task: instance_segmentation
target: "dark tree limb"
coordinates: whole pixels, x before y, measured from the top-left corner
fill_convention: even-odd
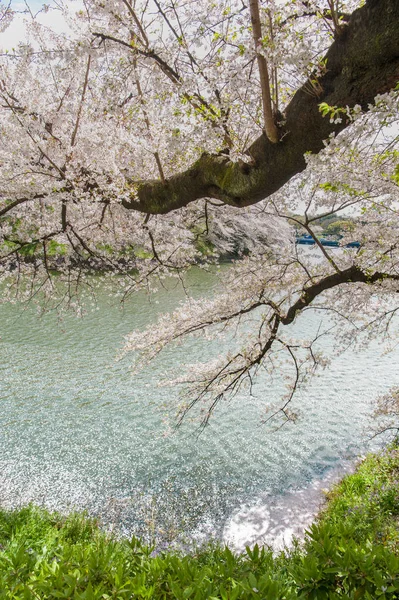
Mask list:
[[[249,378],[252,382],[252,375],[263,362],[276,343],[282,345],[287,351],[293,361],[295,368],[295,374],[292,389],[282,406],[266,419],[265,423],[274,418],[277,414],[282,413],[288,421],[292,419],[287,413],[287,409],[298,387],[301,375],[299,363],[293,350],[298,347],[287,344],[279,338],[278,334],[281,327],[289,325],[294,321],[297,314],[309,307],[318,296],[324,292],[345,284],[361,283],[366,284],[377,284],[387,280],[399,281],[399,274],[378,272],[367,273],[355,264],[345,270],[322,277],[319,281],[306,287],[298,299],[290,306],[285,314],[271,301],[257,301],[252,305],[225,317],[226,321],[247,313],[263,305],[268,305],[272,310],[268,323],[270,329],[267,337],[249,362],[242,365],[236,362],[242,357],[241,351],[227,361],[209,381],[204,381],[203,387],[178,414],[178,426],[183,422],[184,418],[193,407],[200,402],[209,399],[211,403],[200,426],[205,427],[218,403],[225,398],[228,394],[233,395],[238,391],[244,378]],[[312,345],[320,335],[317,334],[316,338],[307,346],[297,346],[309,350],[314,364],[318,363],[312,351]],[[187,330],[181,335],[185,335],[214,324],[209,322]],[[213,396],[213,387],[216,383],[220,387],[221,383],[224,388]]]
[[[24,203],[35,200],[40,199],[46,198],[46,194],[35,194],[34,196],[30,197],[25,197],[19,198],[9,203],[0,209],[0,217],[3,216],[17,206]]]
[[[262,35],[260,16],[259,4],[258,0],[249,0],[251,18],[252,30],[256,54],[260,79],[262,98],[264,130],[269,141],[276,144],[279,140],[279,132],[275,122],[273,113],[269,73],[268,65],[265,56],[259,52],[259,46],[261,45]]]
[[[389,91],[394,88],[399,80],[399,0],[368,0],[364,6],[353,13],[340,36],[333,42],[326,55],[326,73],[314,83],[314,77],[310,78],[296,93],[285,111],[285,125],[281,142],[272,144],[263,133],[247,151],[248,163],[233,162],[225,155],[204,154],[186,171],[167,178],[165,182],[154,180],[135,182],[130,201],[122,201],[125,208],[153,214],[164,214],[187,205],[200,198],[213,197],[233,206],[242,207],[256,203],[274,193],[296,174],[304,170],[306,166],[304,154],[308,152],[317,153],[324,147],[324,141],[333,133],[337,134],[350,124],[345,118],[341,123],[332,123],[320,114],[319,105],[323,101],[332,106],[353,106],[359,103],[365,111],[374,101],[375,96]]]
[[[281,20],[280,26],[283,26],[292,21],[308,17],[313,17],[320,16],[324,19],[328,20],[332,20],[331,11],[327,10],[320,11],[308,11],[301,14],[295,14],[291,15],[282,21]],[[344,23],[348,23],[350,20],[350,14],[339,11],[336,14],[339,20]]]
[[[138,54],[146,58],[152,59],[158,64],[161,69],[170,80],[174,83],[180,83],[181,81],[180,75],[169,65],[156,53],[151,49],[143,50],[125,41],[110,35],[105,34],[100,32],[93,32],[93,36],[102,40],[102,41],[109,40],[126,47],[130,50],[134,50]]]
[[[356,283],[373,284],[387,280],[392,280],[399,281],[399,275],[375,271],[373,274],[366,273],[356,265],[352,266],[338,273],[334,273],[324,277],[318,282],[305,289],[298,300],[289,308],[285,316],[280,317],[282,325],[288,325],[292,323],[298,313],[310,305],[313,301],[317,297],[324,292],[344,284]]]

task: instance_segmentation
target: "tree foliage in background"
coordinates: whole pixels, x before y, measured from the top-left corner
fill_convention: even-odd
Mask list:
[[[36,13],[28,7],[24,15],[14,15],[9,4],[0,4],[0,27],[5,30],[14,19],[26,19],[27,41],[0,53],[0,263],[3,298],[24,301],[39,298],[43,309],[81,308],[82,294],[91,295],[101,279],[89,277],[94,271],[116,288],[122,300],[141,288],[153,290],[165,276],[178,276],[193,263],[205,267],[238,247],[245,255],[226,271],[220,293],[210,300],[187,299],[187,303],[143,333],[132,333],[125,349],[139,351],[140,364],[154,358],[165,346],[190,334],[221,335],[251,317],[251,327],[228,354],[208,363],[192,366],[178,379],[188,394],[181,415],[200,400],[205,423],[218,402],[252,383],[259,368],[272,375],[287,359],[292,364],[286,394],[277,409],[282,419],[293,418],[287,407],[295,391],[323,361],[316,342],[324,330],[307,340],[293,334],[291,326],[300,314],[311,308],[327,314],[339,347],[378,335],[395,336],[398,282],[398,222],[399,148],[398,140],[399,6],[396,0],[269,0],[265,2],[234,0],[192,2],[188,0],[127,0],[67,2],[60,0]],[[334,216],[354,222],[344,233],[339,252],[322,247],[314,230],[318,220]],[[293,229],[315,237],[319,256],[297,249]],[[59,34],[43,23],[43,11],[63,16],[65,26]],[[360,248],[346,248],[350,241],[359,241]]]

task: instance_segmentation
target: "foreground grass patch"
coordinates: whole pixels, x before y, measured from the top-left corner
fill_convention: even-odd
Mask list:
[[[271,600],[302,598],[321,599],[358,598],[372,599],[399,598],[399,537],[398,530],[399,508],[399,448],[393,447],[381,454],[368,456],[354,474],[347,477],[329,493],[326,508],[307,533],[304,544],[277,556],[265,549],[254,548],[241,555],[235,555],[227,548],[210,546],[188,555],[171,552],[156,553],[136,540],[117,540],[102,532],[95,521],[80,515],[64,517],[31,507],[12,512],[0,511],[0,598],[20,600],[63,598],[87,600],[98,599],[213,599],[228,600],[260,598]]]

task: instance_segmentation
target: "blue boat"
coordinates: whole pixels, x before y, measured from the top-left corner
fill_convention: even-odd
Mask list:
[[[316,243],[314,239],[311,235],[307,235],[298,236],[296,239],[296,243],[302,245],[315,245]],[[323,238],[317,239],[323,246],[330,247],[340,247],[340,244],[338,240],[332,240]],[[359,248],[361,244],[357,241],[353,241],[345,245],[344,247],[351,248]]]

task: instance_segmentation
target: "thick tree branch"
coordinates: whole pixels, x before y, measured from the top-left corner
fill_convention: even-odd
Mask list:
[[[256,203],[275,192],[293,176],[306,168],[304,154],[308,152],[317,153],[324,147],[324,141],[333,133],[337,134],[349,125],[349,120],[333,124],[318,111],[321,101],[333,106],[352,106],[359,104],[366,110],[377,94],[385,93],[395,87],[399,79],[399,2],[395,0],[368,0],[367,4],[354,12],[342,33],[333,43],[326,55],[326,72],[318,81],[317,90],[312,83],[313,77],[298,90],[285,111],[285,126],[283,138],[279,143],[273,144],[262,134],[247,151],[249,164],[230,161],[226,156],[204,154],[186,171],[168,178],[165,183],[159,180],[135,182],[130,201],[122,202],[126,208],[154,214],[164,214],[204,197],[213,197],[233,206],[242,207]]]
[[[34,196],[30,197],[24,197],[16,199],[0,209],[0,217],[4,216],[4,215],[17,206],[24,203],[31,201],[45,198],[46,194],[35,194]]]
[[[312,285],[304,290],[300,297],[288,310],[285,316],[280,318],[283,325],[290,325],[294,320],[297,313],[310,305],[317,296],[328,290],[343,284],[354,283],[359,283],[372,284],[386,280],[394,280],[399,281],[399,275],[380,272],[375,272],[372,274],[364,273],[357,265],[353,265],[342,272],[332,274],[323,278],[317,283]]]
[[[151,49],[142,50],[136,46],[134,46],[130,43],[124,41],[113,36],[102,33],[97,32],[93,32],[93,36],[102,40],[102,41],[109,40],[126,47],[140,55],[146,58],[152,59],[156,62],[167,77],[174,83],[181,83],[181,79],[177,71],[170,66],[156,53]]]
[[[140,41],[145,48],[148,48],[149,44],[149,41],[146,32],[136,14],[131,4],[128,0],[122,0],[125,5],[126,6],[136,25],[139,30],[141,37]]]
[[[295,14],[291,15],[282,21],[281,20],[280,26],[284,26],[291,21],[308,17],[313,17],[320,16],[324,19],[328,20],[332,20],[331,10],[323,10],[321,11],[311,11],[305,12],[301,14]],[[345,23],[349,22],[350,18],[350,14],[339,11],[336,11],[336,15],[341,22]]]
[[[268,139],[273,143],[279,142],[279,133],[273,117],[270,83],[267,61],[264,55],[260,53],[259,48],[262,42],[262,33],[258,0],[249,0],[253,36],[259,72],[260,78],[262,99],[264,126],[264,130]]]
[[[276,415],[282,412],[287,419],[291,418],[286,411],[298,387],[301,376],[301,369],[294,351],[296,347],[288,344],[278,338],[279,327],[290,325],[294,320],[297,314],[309,306],[322,293],[341,285],[355,283],[373,284],[388,280],[399,281],[399,275],[387,273],[377,272],[370,274],[363,272],[357,265],[353,265],[344,271],[323,277],[320,281],[304,289],[299,299],[290,307],[285,315],[271,302],[263,302],[271,307],[273,311],[268,319],[269,331],[267,337],[258,347],[255,353],[253,347],[251,360],[242,361],[243,356],[241,352],[228,359],[209,380],[204,380],[202,389],[198,390],[193,399],[179,412],[178,426],[180,425],[186,415],[198,402],[210,399],[211,403],[202,422],[202,426],[206,426],[212,413],[219,402],[224,399],[227,394],[234,395],[239,389],[245,377],[252,381],[252,375],[263,362],[276,343],[280,344],[286,349],[292,360],[295,368],[295,375],[291,390],[283,405],[269,417],[266,421],[273,419]],[[318,336],[306,347],[315,366],[317,362],[312,349],[312,345]],[[235,314],[244,314],[258,307],[260,303],[255,303],[254,305]]]

